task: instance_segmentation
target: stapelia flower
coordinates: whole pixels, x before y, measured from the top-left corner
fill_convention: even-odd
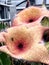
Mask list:
[[[49,28],[48,27],[38,26],[39,25],[32,27],[30,27],[30,28],[24,25],[20,25],[22,26],[17,26],[19,27],[15,26],[17,27],[12,27],[7,29],[7,32],[4,32],[0,33],[0,35],[2,35],[2,36],[1,40],[0,41],[3,41],[5,42],[5,46],[2,46],[0,47],[0,51],[6,52],[8,54],[12,57],[19,59],[22,59],[30,61],[41,62],[48,64],[49,64],[49,53],[46,45],[44,44],[46,44],[44,40],[45,40],[44,37],[45,39],[44,34],[47,29],[49,32]],[[45,38],[48,39],[47,37]],[[48,33],[47,34],[48,36]],[[1,37],[1,36],[0,36],[0,37]],[[48,41],[49,41],[49,40],[48,40]]]

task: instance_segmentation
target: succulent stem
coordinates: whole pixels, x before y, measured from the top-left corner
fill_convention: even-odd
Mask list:
[[[47,9],[45,3],[46,5],[46,0],[43,0],[42,7],[42,8]]]

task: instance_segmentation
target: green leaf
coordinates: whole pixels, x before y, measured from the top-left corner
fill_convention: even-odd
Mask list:
[[[42,17],[44,18],[41,20],[41,25],[45,26],[49,26],[49,18],[45,16],[46,17]]]
[[[45,45],[48,50],[49,50],[49,42],[45,42]]]
[[[0,31],[2,28],[2,23],[0,21]]]
[[[9,56],[6,54],[2,52],[0,52],[0,65],[11,65],[11,61]]]
[[[0,65],[3,65],[2,62],[1,58],[0,61]]]

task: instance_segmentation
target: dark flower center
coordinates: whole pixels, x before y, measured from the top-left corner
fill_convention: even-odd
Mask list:
[[[19,49],[23,49],[23,44],[21,43],[19,43],[18,47]]]
[[[31,18],[29,21],[30,23],[34,21],[32,20]]]
[[[49,42],[49,29],[47,30],[45,30],[43,34],[43,39],[45,42]]]

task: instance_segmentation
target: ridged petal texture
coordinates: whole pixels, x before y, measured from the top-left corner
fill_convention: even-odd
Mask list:
[[[19,59],[23,59],[29,61],[41,62],[44,63],[49,64],[49,11],[45,9],[36,7],[31,7],[24,9],[24,10],[17,14],[12,23],[12,27],[13,25],[14,27],[9,28],[5,31],[7,32],[4,32],[0,33],[0,37],[1,35],[2,37],[0,40],[5,42],[5,46],[1,47],[0,46],[0,51],[6,52],[8,54],[12,57]]]

